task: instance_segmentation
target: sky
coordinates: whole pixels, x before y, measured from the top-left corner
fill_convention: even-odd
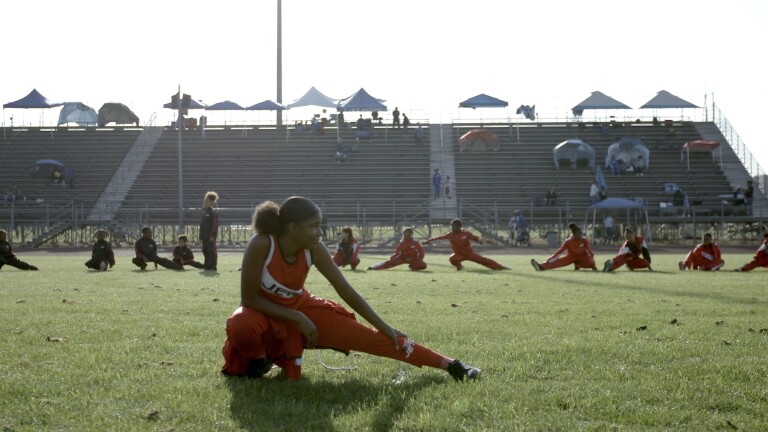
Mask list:
[[[361,88],[417,121],[446,121],[476,118],[521,120],[515,111],[518,105],[534,105],[541,121],[567,119],[573,107],[597,90],[637,109],[662,89],[702,107],[715,103],[762,165],[768,170],[768,147],[761,141],[763,110],[758,104],[768,101],[768,48],[768,2],[761,0],[714,1],[710,0],[582,1],[545,0],[531,1],[491,0],[460,1],[390,0],[383,2],[282,0],[282,101],[286,104],[302,96],[312,85],[331,98],[345,98]],[[4,49],[0,78],[0,103],[18,100],[34,88],[53,101],[83,102],[97,110],[105,102],[125,102],[144,123],[156,112],[157,124],[168,124],[175,114],[162,106],[178,88],[207,104],[231,99],[245,107],[267,99],[277,100],[276,45],[277,0],[197,2],[136,0],[132,2],[27,0],[4,3],[1,33]],[[585,111],[585,120],[616,114],[632,120],[640,115],[705,120],[705,110],[642,110],[619,113]],[[4,109],[2,123],[51,124],[58,119],[58,107],[47,111]],[[482,92],[509,102],[509,109],[479,110],[458,109],[458,103]],[[209,112],[209,121],[236,122],[245,114]],[[303,113],[288,111],[290,122]]]

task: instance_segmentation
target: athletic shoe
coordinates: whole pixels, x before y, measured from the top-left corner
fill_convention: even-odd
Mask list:
[[[613,260],[609,259],[604,263],[603,272],[610,272],[613,264]]]
[[[465,365],[460,360],[456,359],[448,365],[447,370],[450,375],[457,381],[464,381],[465,378],[469,380],[475,380],[479,377],[481,370],[477,368]]]
[[[536,271],[540,271],[542,270],[540,265],[535,259],[531,259],[530,263]]]
[[[108,267],[108,264],[106,262],[102,261],[99,266],[100,271],[106,271]]]
[[[260,378],[267,374],[272,368],[273,363],[267,359],[263,358],[259,358],[255,359],[251,359],[248,364],[246,372],[246,376],[250,378]]]
[[[33,265],[32,264],[29,268],[29,270],[33,271],[37,271],[39,270],[38,267],[37,267]]]
[[[740,272],[744,271],[740,268],[737,268],[732,271],[736,272]]]
[[[373,268],[374,267],[370,266],[365,269],[367,270],[373,270]]]
[[[678,262],[678,267],[680,271],[684,271],[686,268],[682,260]]]

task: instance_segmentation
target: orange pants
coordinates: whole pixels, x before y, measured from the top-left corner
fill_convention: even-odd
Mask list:
[[[356,351],[393,359],[408,363],[418,367],[426,366],[440,368],[446,357],[416,343],[412,343],[402,336],[399,341],[401,350],[396,350],[391,339],[378,331],[356,321],[354,315],[335,302],[315,297],[305,292],[306,297],[296,309],[306,315],[317,327],[318,338],[317,348],[332,348],[343,352]],[[281,356],[290,359],[300,357],[305,344],[296,324],[272,319],[257,311],[241,306],[229,318],[226,325],[227,339],[222,350],[226,361],[222,372],[232,375],[245,375],[248,363],[252,359],[268,357],[273,360]],[[285,366],[276,360],[277,366]]]
[[[343,253],[337,251],[332,258],[334,262],[337,266],[341,267],[344,262],[345,258]],[[347,264],[354,270],[360,262],[359,256],[354,256],[349,260]]]
[[[558,268],[566,266],[570,264],[575,264],[575,269],[590,268],[588,269],[596,268],[595,262],[593,258],[585,255],[579,257],[567,255],[550,262],[548,261],[544,263],[540,264],[541,270],[546,270]]]
[[[684,262],[684,266],[688,269],[703,270],[716,270],[720,268],[724,265],[724,260],[720,259],[716,261],[712,261],[694,256],[691,251],[686,257]]]
[[[415,271],[422,270],[427,268],[427,264],[422,260],[418,260],[408,261],[402,258],[395,258],[376,264],[370,268],[373,270],[382,270],[405,264],[408,264],[409,268]]]
[[[650,266],[650,262],[646,260],[641,256],[636,256],[632,254],[626,254],[622,255],[618,255],[613,258],[613,264],[610,270],[612,271],[617,269],[626,264],[628,268],[633,270],[638,269],[647,268]]]
[[[768,258],[763,258],[765,259],[757,260],[759,259],[754,259],[750,262],[741,267],[741,270],[744,272],[752,270],[758,267],[768,267]]]
[[[502,270],[504,267],[500,264],[488,258],[482,256],[473,252],[467,255],[453,253],[449,258],[450,263],[458,269],[462,268],[461,262],[468,260],[482,265],[488,268],[495,270]]]

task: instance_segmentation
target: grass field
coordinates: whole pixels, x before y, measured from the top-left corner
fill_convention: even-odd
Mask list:
[[[676,271],[679,255],[654,255],[655,273],[620,271],[608,274],[563,269],[538,273],[527,262],[533,256],[543,259],[547,254],[534,250],[531,255],[488,255],[514,269],[497,273],[467,262],[465,272],[455,272],[444,255],[429,254],[427,271],[414,273],[403,267],[377,272],[343,272],[386,321],[429,347],[484,369],[479,382],[454,382],[446,373],[355,353],[349,356],[323,351],[321,360],[330,365],[359,367],[351,371],[328,371],[320,366],[315,350],[305,352],[302,382],[287,382],[275,371],[260,381],[225,377],[219,373],[225,320],[238,305],[240,253],[222,253],[217,275],[199,271],[135,270],[127,256],[119,256],[116,268],[104,274],[85,270],[86,254],[20,254],[20,258],[40,267],[40,272],[23,272],[5,266],[0,272],[0,427],[4,431],[353,431],[666,430],[671,431],[768,430],[768,308],[766,271],[701,273]],[[316,295],[338,300],[328,283],[312,270],[306,287]],[[725,255],[727,269],[750,260],[750,254]],[[385,257],[364,255],[362,268]]]

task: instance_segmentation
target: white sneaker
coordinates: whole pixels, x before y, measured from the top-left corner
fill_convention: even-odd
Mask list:
[[[685,271],[686,268],[682,260],[678,262],[678,267],[680,271]]]
[[[99,267],[100,271],[106,271],[108,267],[108,264],[104,261],[102,261]]]

